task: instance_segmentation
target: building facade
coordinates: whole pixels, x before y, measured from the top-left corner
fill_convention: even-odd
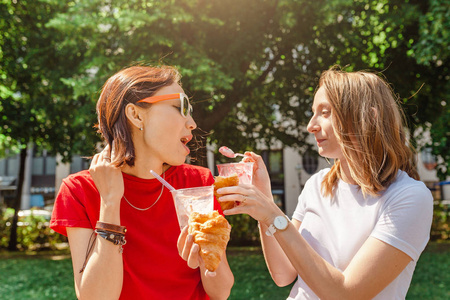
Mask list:
[[[263,158],[270,174],[274,199],[279,206],[285,211],[288,216],[292,215],[296,207],[298,197],[307,180],[315,173],[321,169],[329,167],[329,163],[315,153],[307,153],[301,156],[296,149],[274,145],[273,149],[257,151]],[[70,174],[89,168],[89,159],[78,156],[74,156],[71,164],[62,163],[60,157],[49,156],[46,152],[36,153],[31,145],[25,167],[25,177],[22,195],[21,209],[28,209],[32,207],[51,207],[62,180]],[[444,185],[439,185],[439,181],[436,175],[436,163],[428,150],[424,150],[417,156],[418,166],[418,171],[422,181],[430,188],[436,199],[445,199],[450,200],[450,184]],[[19,155],[11,155],[0,160],[0,206],[12,199],[16,191],[16,183],[18,171]],[[213,174],[217,175],[216,162],[212,148],[208,146],[208,166]]]

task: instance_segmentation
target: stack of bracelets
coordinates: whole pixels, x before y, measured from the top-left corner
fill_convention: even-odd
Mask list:
[[[126,244],[125,234],[127,230],[125,226],[121,226],[113,224],[97,221],[96,226],[95,233],[96,231],[97,235],[105,239],[110,242],[111,242],[115,245],[119,245],[119,253],[123,253],[123,248],[122,246]]]

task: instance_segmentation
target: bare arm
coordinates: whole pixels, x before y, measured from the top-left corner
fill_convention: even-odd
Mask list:
[[[293,282],[298,275],[296,271],[275,238],[269,237],[265,234],[267,227],[263,222],[259,222],[259,228],[263,253],[269,271],[274,282],[279,286],[285,286]],[[269,175],[263,161],[262,157],[251,152],[246,152],[243,161],[255,162],[253,173],[253,185],[258,188],[253,191],[260,197],[265,199],[265,203],[277,211],[278,208],[274,202],[272,195]],[[297,229],[300,227],[300,222],[294,220],[293,223]],[[220,201],[226,201],[228,197],[220,197]],[[242,201],[244,199],[237,199],[238,201]]]
[[[227,260],[226,253],[224,253],[221,259],[221,263],[216,271],[216,276],[212,277],[207,274],[206,269],[203,264],[200,264],[200,269],[203,286],[206,292],[212,300],[228,299],[232,287],[234,283],[234,277],[232,273]]]
[[[123,280],[123,264],[122,255],[119,251],[119,246],[112,243],[98,236],[95,243],[93,250],[87,259],[84,271],[79,273],[85,261],[89,243],[93,230],[84,228],[67,228],[68,237],[72,255],[74,274],[75,288],[78,299],[82,300],[89,299],[118,299],[122,290]],[[120,225],[120,202],[123,195],[124,188],[122,175],[120,170],[110,165],[110,156],[109,145],[100,153],[95,155],[93,159],[89,170],[95,184],[101,196],[101,200],[99,221]]]
[[[327,299],[371,299],[380,292],[399,275],[412,259],[401,251],[377,239],[370,237],[367,240],[352,260],[347,268],[342,272],[331,265],[315,252],[303,238],[294,226],[290,225],[286,231],[275,233],[275,238],[283,249],[297,272],[308,285],[320,298]]]
[[[288,285],[294,281],[298,276],[297,272],[284,252],[277,240],[272,237],[267,236],[265,233],[267,231],[268,227],[263,224],[259,223],[259,227],[262,247],[266,264],[273,280],[279,287]],[[300,226],[300,222],[293,220],[292,222],[297,231]]]
[[[68,237],[71,250],[76,294],[78,299],[82,300],[87,299],[118,299],[122,290],[123,274],[123,267],[122,256],[118,250],[119,247],[99,237],[95,243],[95,246],[88,260],[85,270],[81,274],[80,271],[84,263],[89,240],[93,230],[84,228],[67,228]]]

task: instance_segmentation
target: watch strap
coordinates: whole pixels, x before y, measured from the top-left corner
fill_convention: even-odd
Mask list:
[[[273,236],[276,231],[277,231],[274,225],[272,224],[270,224],[270,225],[265,233],[268,236]]]
[[[266,233],[267,236],[272,236],[276,233],[277,229],[274,224],[273,222],[272,224],[269,225],[267,230]],[[285,214],[284,216],[289,223],[290,221],[290,220]],[[281,229],[281,231],[283,231],[286,229]],[[274,219],[274,223],[276,221],[275,220],[277,217]]]

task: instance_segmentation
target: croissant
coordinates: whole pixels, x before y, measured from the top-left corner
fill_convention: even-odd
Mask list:
[[[197,212],[191,212],[189,219],[189,225],[188,232],[194,236],[194,242],[198,244],[200,248],[200,256],[204,262],[206,269],[212,272],[215,272],[221,260],[221,258],[225,250],[230,237],[231,227],[226,219],[216,211],[211,212],[206,214],[202,214]]]
[[[217,194],[217,189],[224,187],[233,186],[237,186],[239,183],[239,178],[237,174],[233,174],[233,175],[228,177],[218,176],[215,177],[215,183],[213,184],[214,188],[214,194],[216,197],[217,200],[221,195]],[[231,209],[231,208],[235,207],[235,202],[233,201],[228,201],[226,202],[219,202],[222,209],[223,210]]]

